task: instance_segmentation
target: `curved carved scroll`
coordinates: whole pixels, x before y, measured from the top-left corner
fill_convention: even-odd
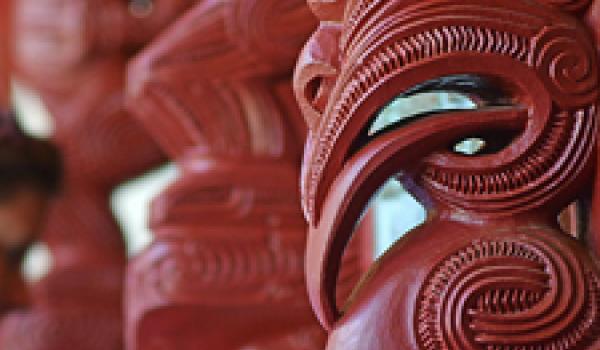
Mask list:
[[[476,241],[443,261],[424,284],[418,311],[418,338],[424,349],[475,349],[503,344],[505,348],[514,349],[520,346],[537,346],[544,349],[560,347],[569,348],[580,348],[591,343],[596,337],[599,325],[599,288],[597,274],[586,266],[593,263],[580,259],[586,254],[559,241],[547,241],[536,233],[526,232],[535,239]],[[457,315],[452,320],[446,319],[445,314]]]
[[[572,16],[588,8],[590,1],[437,1],[377,1],[357,0],[348,2],[339,25],[339,69],[317,88],[309,86],[315,75],[311,65],[328,59],[302,56],[296,71],[295,90],[310,127],[303,167],[303,205],[310,224],[307,260],[307,281],[312,304],[321,322],[331,333],[328,349],[508,349],[597,348],[598,268],[586,246],[557,228],[557,213],[589,187],[594,163],[600,79],[596,48],[581,20]],[[399,240],[375,265],[355,293],[352,304],[340,311],[335,304],[335,286],[343,252],[355,226],[373,193],[390,177],[398,178],[428,207],[428,221]],[[378,132],[371,128],[380,111],[394,100],[424,93],[451,91],[467,96],[476,107],[465,110],[437,110],[408,117]],[[458,153],[453,146],[475,136],[485,145],[471,154]],[[305,52],[321,52],[332,44],[317,32],[305,47]],[[303,99],[307,90],[324,92],[324,101]]]
[[[129,70],[129,107],[161,147],[181,168],[181,177],[154,201],[151,220],[155,239],[151,246],[130,264],[127,280],[127,346],[131,349],[194,349],[201,345],[215,349],[322,349],[325,339],[310,311],[303,279],[303,254],[305,243],[305,228],[297,198],[297,168],[305,129],[294,101],[291,86],[292,67],[303,43],[316,24],[306,4],[301,0],[200,1],[156,41],[136,58]]]

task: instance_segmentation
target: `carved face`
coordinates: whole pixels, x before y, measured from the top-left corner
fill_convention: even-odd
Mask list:
[[[16,43],[16,59],[22,71],[41,79],[56,77],[64,77],[64,73],[68,73],[87,61],[98,56],[120,54],[124,48],[135,49],[149,41],[178,15],[192,4],[193,0],[99,0],[24,0],[16,2],[15,32],[17,36]]]
[[[309,241],[308,280],[314,306],[323,323],[328,327],[340,316],[334,306],[333,288],[341,255],[355,224],[375,191],[389,178],[401,174],[406,183],[429,208],[430,215],[460,215],[483,220],[493,220],[536,212],[551,216],[573,199],[589,178],[594,153],[599,76],[595,45],[590,41],[588,30],[576,16],[590,5],[590,1],[489,1],[463,0],[401,1],[355,0],[327,2],[313,1],[317,15],[325,20],[305,48],[296,72],[295,91],[310,129],[302,175],[304,208],[311,226]],[[435,110],[408,116],[378,131],[374,127],[382,111],[393,101],[424,93],[456,92],[470,100],[473,106],[465,110]],[[458,152],[455,146],[474,137],[485,145],[468,154]]]
[[[307,215],[314,220],[318,217],[324,194],[346,161],[359,146],[365,146],[378,135],[363,135],[377,116],[377,112],[393,100],[422,92],[450,90],[464,93],[464,84],[471,84],[474,91],[465,92],[482,105],[479,111],[458,118],[455,125],[444,127],[450,129],[460,126],[463,130],[452,135],[445,130],[448,139],[444,143],[458,140],[494,127],[488,123],[505,120],[493,129],[506,129],[508,136],[504,145],[493,156],[476,159],[452,156],[441,148],[426,166],[431,187],[474,195],[505,192],[513,189],[492,189],[496,185],[502,187],[521,187],[526,184],[494,183],[498,181],[533,182],[522,178],[493,179],[483,174],[482,161],[488,164],[484,172],[501,174],[501,166],[521,158],[528,149],[525,139],[540,135],[539,127],[547,122],[550,114],[573,113],[593,114],[597,97],[598,71],[595,62],[595,51],[581,25],[555,9],[524,4],[504,5],[482,5],[475,1],[440,1],[445,4],[411,5],[410,1],[386,3],[360,1],[347,9],[345,26],[324,24],[308,43],[297,77],[297,92],[312,132],[309,148],[310,157],[304,176],[304,196]],[[470,175],[451,174],[453,168],[470,168]],[[482,89],[495,91],[492,102],[477,94],[490,94]],[[472,179],[458,178],[459,184],[451,185],[454,175],[476,177]],[[583,2],[569,3],[568,8],[581,8]],[[421,14],[427,11],[431,14],[426,20],[419,21]],[[506,105],[504,109],[484,107],[497,104]],[[509,31],[504,23],[509,21],[516,24]],[[502,15],[507,12],[524,23]],[[392,13],[402,17],[391,20]],[[478,15],[480,8],[487,12]],[[485,113],[488,120],[482,123]]]
[[[60,72],[83,59],[88,50],[89,42],[87,24],[88,2],[83,0],[24,0],[17,2],[15,23],[17,36],[16,45],[16,61],[28,70],[35,71],[47,71]]]

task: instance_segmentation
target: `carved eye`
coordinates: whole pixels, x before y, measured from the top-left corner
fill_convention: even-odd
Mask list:
[[[138,18],[142,18],[150,16],[153,12],[154,8],[154,0],[130,0],[129,5],[129,10],[132,16]]]
[[[456,154],[466,156],[476,156],[493,154],[503,149],[510,144],[517,134],[514,132],[498,130],[482,135],[467,137],[456,142],[452,145],[450,151]]]
[[[459,142],[454,145],[453,150],[456,153],[466,155],[476,155],[484,152],[487,144],[486,140],[476,137],[471,137],[463,140]]]

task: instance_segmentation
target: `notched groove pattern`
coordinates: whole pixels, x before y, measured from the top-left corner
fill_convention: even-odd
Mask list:
[[[480,349],[493,350],[565,350],[583,347],[597,337],[600,306],[600,290],[596,276],[578,256],[574,251],[560,242],[551,242],[535,238],[523,240],[476,241],[445,260],[436,268],[426,282],[420,295],[416,326],[420,347],[427,350],[451,349],[472,350]]]
[[[483,174],[470,174],[446,171],[432,166],[427,167],[424,175],[427,180],[433,182],[447,190],[458,192],[465,195],[485,195],[498,194],[516,190],[525,186],[546,174],[551,167],[555,165],[561,156],[571,135],[574,117],[565,112],[555,114],[538,146],[526,157],[502,170]],[[594,110],[590,112],[582,111],[576,113],[590,118]]]
[[[319,146],[311,161],[306,200],[309,214],[314,213],[314,200],[319,182],[334,145],[348,121],[347,117],[360,99],[377,83],[382,81],[391,74],[423,59],[459,52],[477,52],[507,55],[526,64],[531,40],[512,33],[506,32],[499,32],[493,29],[467,26],[447,26],[439,28],[433,28],[414,36],[409,37],[379,49],[362,67],[354,76],[338,100],[318,141]]]

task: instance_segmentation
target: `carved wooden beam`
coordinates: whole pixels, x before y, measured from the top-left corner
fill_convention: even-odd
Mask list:
[[[15,64],[19,78],[38,91],[54,118],[55,124],[54,140],[63,153],[65,177],[63,189],[51,209],[42,239],[50,248],[54,265],[48,276],[32,289],[32,307],[21,313],[12,313],[3,318],[0,335],[0,348],[5,349],[37,349],[44,350],[67,349],[122,349],[122,310],[123,278],[126,256],[123,238],[109,207],[109,196],[114,187],[163,161],[163,155],[153,142],[125,110],[123,103],[124,70],[127,57],[187,7],[191,6],[191,1],[154,1],[154,11],[143,14],[131,12],[127,1],[65,0],[24,0],[17,2],[15,22],[16,30]],[[143,38],[132,34],[131,26],[144,28]]]
[[[591,246],[559,229],[556,216],[567,205],[590,190],[595,165],[599,84],[597,44],[590,40],[590,29],[597,32],[597,5],[587,0],[544,1],[416,0],[369,0],[323,1],[309,1],[322,22],[305,47],[298,64],[294,88],[310,131],[303,164],[303,204],[310,222],[307,258],[307,281],[313,308],[329,335],[328,350],[429,349],[599,349],[600,274]],[[427,207],[428,221],[403,237],[375,264],[355,292],[351,303],[340,311],[335,302],[336,281],[342,255],[356,223],[374,192],[389,178],[396,177]],[[382,110],[392,102],[422,93],[454,92],[471,101],[469,110],[434,110],[423,114],[403,116],[380,132],[371,128]],[[457,151],[456,144],[475,137],[484,145],[468,155]],[[587,28],[581,14],[589,11]]]
[[[130,264],[127,280],[127,344],[129,349],[195,349],[201,345],[213,349],[322,349],[324,337],[310,310],[303,280],[303,255],[305,244],[305,227],[299,206],[297,174],[305,128],[294,101],[291,86],[292,67],[303,43],[317,23],[302,0],[201,1],[139,56],[131,66],[129,76],[130,98],[128,105],[165,152],[179,164],[181,177],[155,200],[151,219],[155,240],[147,250]],[[358,266],[358,254],[353,254],[351,264]],[[346,279],[355,277],[355,270],[347,273]]]

